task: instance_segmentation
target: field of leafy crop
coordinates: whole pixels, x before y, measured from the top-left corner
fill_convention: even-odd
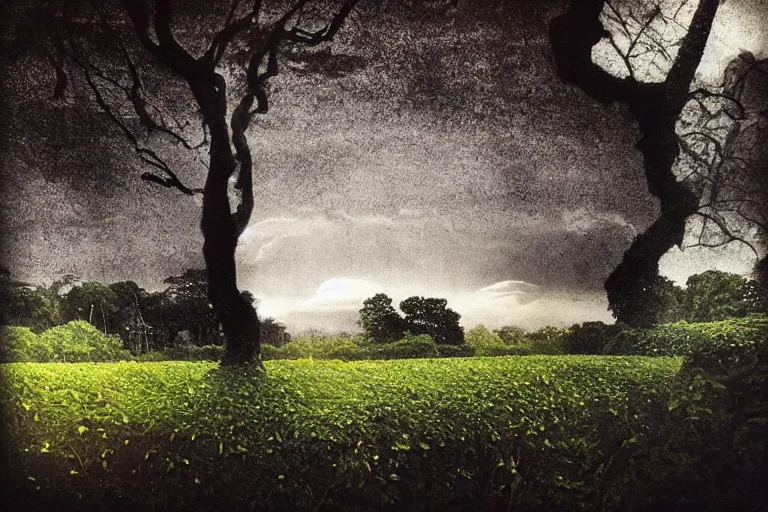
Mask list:
[[[303,360],[266,362],[266,370],[225,368],[203,362],[121,363],[11,363],[0,366],[9,458],[19,503],[38,508],[74,499],[124,506],[184,507],[220,509],[423,509],[460,510],[471,504],[486,509],[588,509],[606,492],[604,479],[597,485],[610,454],[650,432],[657,410],[666,410],[671,382],[680,365],[680,359],[594,356],[532,356],[459,359],[424,359],[352,362]]]

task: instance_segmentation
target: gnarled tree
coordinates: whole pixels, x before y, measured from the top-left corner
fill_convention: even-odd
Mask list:
[[[695,246],[716,247],[735,242],[746,244],[754,251],[759,260],[756,266],[755,278],[765,286],[768,282],[768,143],[768,60],[757,60],[750,52],[743,52],[727,66],[722,86],[709,99],[700,99],[692,121],[683,136],[681,147],[687,160],[684,170],[684,179],[696,188],[701,197],[700,209],[697,213],[701,220],[695,226]]]
[[[550,27],[550,40],[559,76],[601,103],[619,102],[627,105],[633,114],[643,135],[635,147],[642,153],[649,192],[659,199],[661,214],[645,232],[637,236],[605,284],[610,308],[617,319],[636,326],[642,322],[641,308],[647,294],[657,280],[659,259],[672,247],[681,245],[686,231],[686,220],[699,209],[699,199],[691,188],[677,179],[673,167],[680,154],[676,125],[686,104],[700,92],[690,90],[721,0],[699,0],[688,23],[677,20],[685,10],[687,2],[642,2],[632,3],[601,0],[572,0],[567,12],[553,20]],[[593,48],[604,39],[614,48],[623,62],[625,69],[612,73],[593,61]],[[664,27],[678,25],[679,30],[666,31]],[[643,67],[646,73],[638,72]]]
[[[305,0],[265,2],[256,0],[249,3],[238,0],[213,4],[176,0],[98,2],[86,0],[63,0],[51,3],[33,3],[30,10],[45,29],[40,35],[48,42],[48,58],[57,76],[54,98],[66,100],[67,89],[79,86],[89,92],[96,105],[123,134],[146,169],[141,179],[191,195],[202,194],[202,217],[203,251],[208,277],[208,296],[226,338],[225,362],[236,363],[252,360],[259,352],[259,321],[253,305],[243,297],[237,288],[235,254],[237,243],[248,223],[254,206],[253,157],[246,135],[255,115],[269,111],[268,80],[278,75],[282,48],[293,45],[316,46],[332,40],[359,0]],[[183,151],[197,152],[195,163],[205,168],[205,184],[201,187],[187,186],[178,165]],[[191,142],[193,133],[203,140],[198,144]]]

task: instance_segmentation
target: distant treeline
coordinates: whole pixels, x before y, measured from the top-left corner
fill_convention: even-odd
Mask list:
[[[221,347],[224,339],[207,297],[207,277],[204,270],[188,269],[182,275],[165,278],[166,290],[149,293],[131,280],[113,283],[80,282],[73,276],[67,276],[44,287],[11,281],[6,273],[0,282],[1,324],[28,328],[35,334],[78,320],[87,322],[106,335],[119,336],[125,348],[135,355],[150,353],[147,357],[161,359],[216,359],[219,351],[208,347]],[[261,337],[264,359],[305,357],[351,359],[386,358],[443,356],[553,354],[598,354],[620,333],[629,329],[626,325],[588,322],[567,329],[547,327],[528,333],[512,325],[491,331],[480,325],[466,332],[459,325],[460,315],[447,307],[446,299],[411,297],[401,302],[399,314],[386,294],[378,294],[363,302],[359,323],[363,333],[344,335],[324,335],[306,332],[292,343],[284,325],[271,318],[261,318]],[[714,322],[768,311],[768,292],[756,282],[735,274],[717,271],[708,271],[690,277],[684,289],[661,277],[653,286],[654,300],[647,303],[647,316],[651,325],[679,322]],[[246,290],[243,294],[252,303],[255,298]],[[423,339],[431,338],[432,344],[414,341]]]
[[[117,335],[122,339],[125,347],[135,354],[166,349],[181,345],[222,345],[224,340],[207,297],[207,276],[204,270],[189,269],[179,276],[170,276],[162,282],[167,285],[165,291],[149,292],[131,280],[107,284],[96,282],[79,282],[75,276],[68,275],[46,286],[36,286],[12,281],[5,272],[0,284],[0,324],[27,327],[38,334],[48,329],[77,320],[87,321],[103,333]],[[271,318],[263,318],[261,332],[263,341],[280,347],[291,338],[283,325]],[[248,291],[242,291],[243,296],[252,302],[256,301]]]

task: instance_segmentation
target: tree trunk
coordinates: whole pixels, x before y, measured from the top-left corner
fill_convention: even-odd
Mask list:
[[[637,145],[644,158],[644,167],[650,193],[659,198],[661,210],[659,218],[647,229],[636,237],[624,255],[622,261],[606,280],[605,285],[609,306],[617,320],[636,327],[647,326],[647,305],[654,300],[654,288],[659,277],[659,262],[662,256],[676,245],[681,246],[685,234],[687,218],[698,210],[699,199],[692,191],[677,181],[672,169],[679,152],[675,125],[680,109],[669,106],[665,98],[657,97],[653,104],[642,103],[632,107],[644,136]]]
[[[208,295],[225,337],[225,351],[223,363],[228,364],[246,363],[254,360],[260,351],[260,325],[255,309],[240,293],[237,287],[235,253],[238,239],[244,226],[231,211],[228,192],[229,178],[233,175],[236,164],[231,148],[229,131],[225,120],[226,110],[224,80],[217,76],[212,82],[193,88],[210,130],[211,139],[210,154],[210,166],[204,190],[201,229],[204,239],[203,251],[208,277]]]

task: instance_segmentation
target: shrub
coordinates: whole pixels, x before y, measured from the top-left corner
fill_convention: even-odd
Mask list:
[[[698,358],[710,353],[713,358],[719,354],[727,358],[733,357],[735,353],[733,349],[746,343],[768,338],[768,315],[755,314],[742,318],[736,318],[715,322],[689,324],[685,322],[661,325],[651,329],[633,329],[622,332],[604,348],[604,354],[621,355],[671,356],[686,356],[695,351]]]
[[[346,341],[346,342],[335,345],[327,351],[324,355],[326,359],[336,359],[346,361],[367,359],[368,352],[352,341]]]
[[[197,361],[221,361],[224,354],[224,347],[220,345],[205,345],[203,346],[192,346],[189,354],[190,360]]]
[[[20,362],[49,361],[52,355],[50,348],[40,343],[38,336],[27,327],[3,326],[0,329],[0,360],[10,362]]]
[[[471,357],[475,355],[475,348],[465,343],[461,345],[437,345],[438,352],[440,357],[448,358],[449,357]]]
[[[151,362],[168,361],[169,359],[168,355],[162,351],[149,351],[144,353],[134,356],[134,360],[138,362]]]
[[[509,344],[505,342],[499,334],[489,331],[484,325],[478,325],[466,333],[467,344],[474,349],[476,357],[486,357],[512,355],[526,355],[531,354],[530,343],[519,330],[511,331],[507,328],[501,332],[506,332],[506,339],[509,340]],[[510,336],[509,332],[515,332],[517,336]]]
[[[281,349],[273,345],[266,343],[261,343],[261,349],[260,356],[263,361],[270,360],[280,359]]]
[[[768,496],[764,478],[768,471],[768,373],[768,317],[763,315],[706,324],[675,324],[648,330],[641,346],[645,350],[661,344],[662,336],[671,334],[675,350],[688,353],[678,374],[667,407],[660,411],[654,433],[624,450],[624,458],[632,467],[631,478],[612,482],[612,493],[644,497],[646,509],[671,509],[673,505],[702,510],[767,510]]]
[[[533,332],[527,333],[526,336],[530,341],[531,350],[533,354],[550,355],[558,355],[566,353],[566,345],[565,340],[572,333],[571,329],[547,326]]]
[[[53,327],[40,334],[35,345],[36,349],[30,356],[39,362],[101,362],[133,359],[131,353],[124,349],[122,340],[117,335],[105,335],[89,323],[81,320],[76,320],[64,325]]]
[[[577,324],[570,328],[570,332],[564,339],[565,348],[567,353],[588,355],[601,354],[605,346],[619,333],[624,330],[624,326],[619,324],[606,324],[602,322],[585,322],[581,325]]]
[[[397,342],[389,344],[383,344],[370,347],[371,359],[399,359],[422,358],[430,358],[439,357],[438,346],[429,335],[410,335]]]
[[[338,359],[344,354],[350,355],[354,352],[359,355],[361,353],[355,352],[354,346],[359,348],[357,344],[348,338],[330,337],[297,337],[280,348],[279,358],[284,359],[305,359],[309,358],[318,359]]]

